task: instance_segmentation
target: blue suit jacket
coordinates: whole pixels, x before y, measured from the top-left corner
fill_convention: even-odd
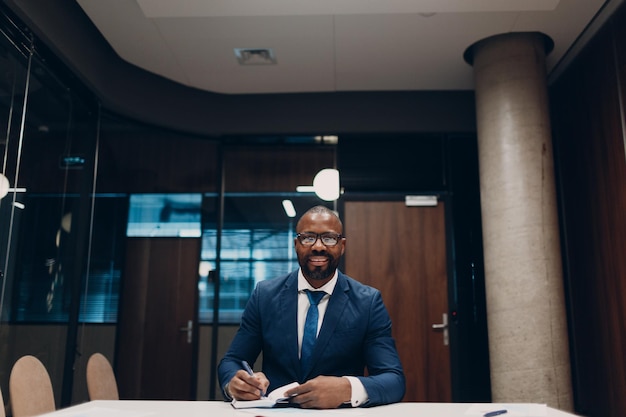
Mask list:
[[[218,369],[220,383],[223,388],[242,367],[241,363],[244,359],[252,365],[263,351],[263,371],[271,383],[268,392],[278,387],[294,381],[302,383],[319,375],[336,376],[356,376],[361,380],[369,396],[368,406],[392,403],[401,400],[405,392],[405,379],[401,363],[391,333],[391,321],[379,291],[363,284],[339,272],[337,284],[329,301],[311,360],[311,368],[301,377],[298,351],[297,330],[297,284],[298,270],[278,278],[259,282],[245,308],[240,327]],[[367,376],[363,375],[367,367]]]

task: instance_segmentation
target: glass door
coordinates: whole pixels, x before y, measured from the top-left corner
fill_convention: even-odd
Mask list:
[[[260,281],[281,276],[298,268],[293,242],[297,220],[307,209],[315,205],[322,204],[332,208],[335,203],[322,200],[311,192],[296,192],[297,186],[310,186],[317,172],[325,168],[333,168],[335,159],[335,143],[326,143],[314,136],[303,138],[277,138],[269,143],[267,138],[240,139],[235,143],[225,142],[222,153],[224,194],[205,195],[203,225],[203,240],[201,262],[200,301],[200,321],[211,325],[211,375],[209,387],[209,399],[223,399],[216,377],[216,366],[228,347],[241,318],[242,313],[254,287]],[[286,209],[285,205],[293,209],[293,213]],[[261,357],[255,366],[260,367]]]
[[[56,76],[37,53],[28,36],[16,30],[3,14],[0,24],[11,29],[3,32],[0,40],[2,77],[0,81],[0,122],[3,138],[0,144],[2,155],[2,170],[0,178],[0,274],[3,278],[0,299],[0,336],[4,342],[2,346],[2,374],[8,376],[15,361],[23,355],[34,355],[41,360],[51,377],[57,406],[68,405],[71,400],[81,293],[89,257],[90,225],[93,205],[92,194],[96,152],[96,113],[85,102]],[[8,379],[2,381],[4,392]]]

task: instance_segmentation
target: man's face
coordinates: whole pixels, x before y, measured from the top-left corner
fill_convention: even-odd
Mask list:
[[[330,280],[338,266],[339,261],[345,250],[345,238],[340,238],[338,242],[335,246],[326,246],[322,243],[321,239],[317,239],[311,246],[304,246],[296,237],[295,242],[295,247],[299,264],[302,269],[304,275],[312,286],[318,288]],[[327,213],[311,213],[302,217],[298,224],[297,233],[307,233],[318,234],[327,233],[342,234],[342,229],[341,224],[335,216]]]

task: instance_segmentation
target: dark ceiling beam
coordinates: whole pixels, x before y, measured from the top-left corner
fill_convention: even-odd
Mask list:
[[[226,95],[193,89],[141,69],[121,59],[104,39],[77,3],[73,0],[2,0],[30,29],[97,97],[105,109],[141,122],[190,133],[209,136],[252,134],[330,134],[353,133],[434,132],[475,132],[474,96],[472,91],[352,92]]]

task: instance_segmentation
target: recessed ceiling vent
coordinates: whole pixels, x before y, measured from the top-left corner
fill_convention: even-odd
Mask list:
[[[274,65],[277,63],[272,48],[235,48],[234,51],[236,57],[238,61],[241,65]]]

